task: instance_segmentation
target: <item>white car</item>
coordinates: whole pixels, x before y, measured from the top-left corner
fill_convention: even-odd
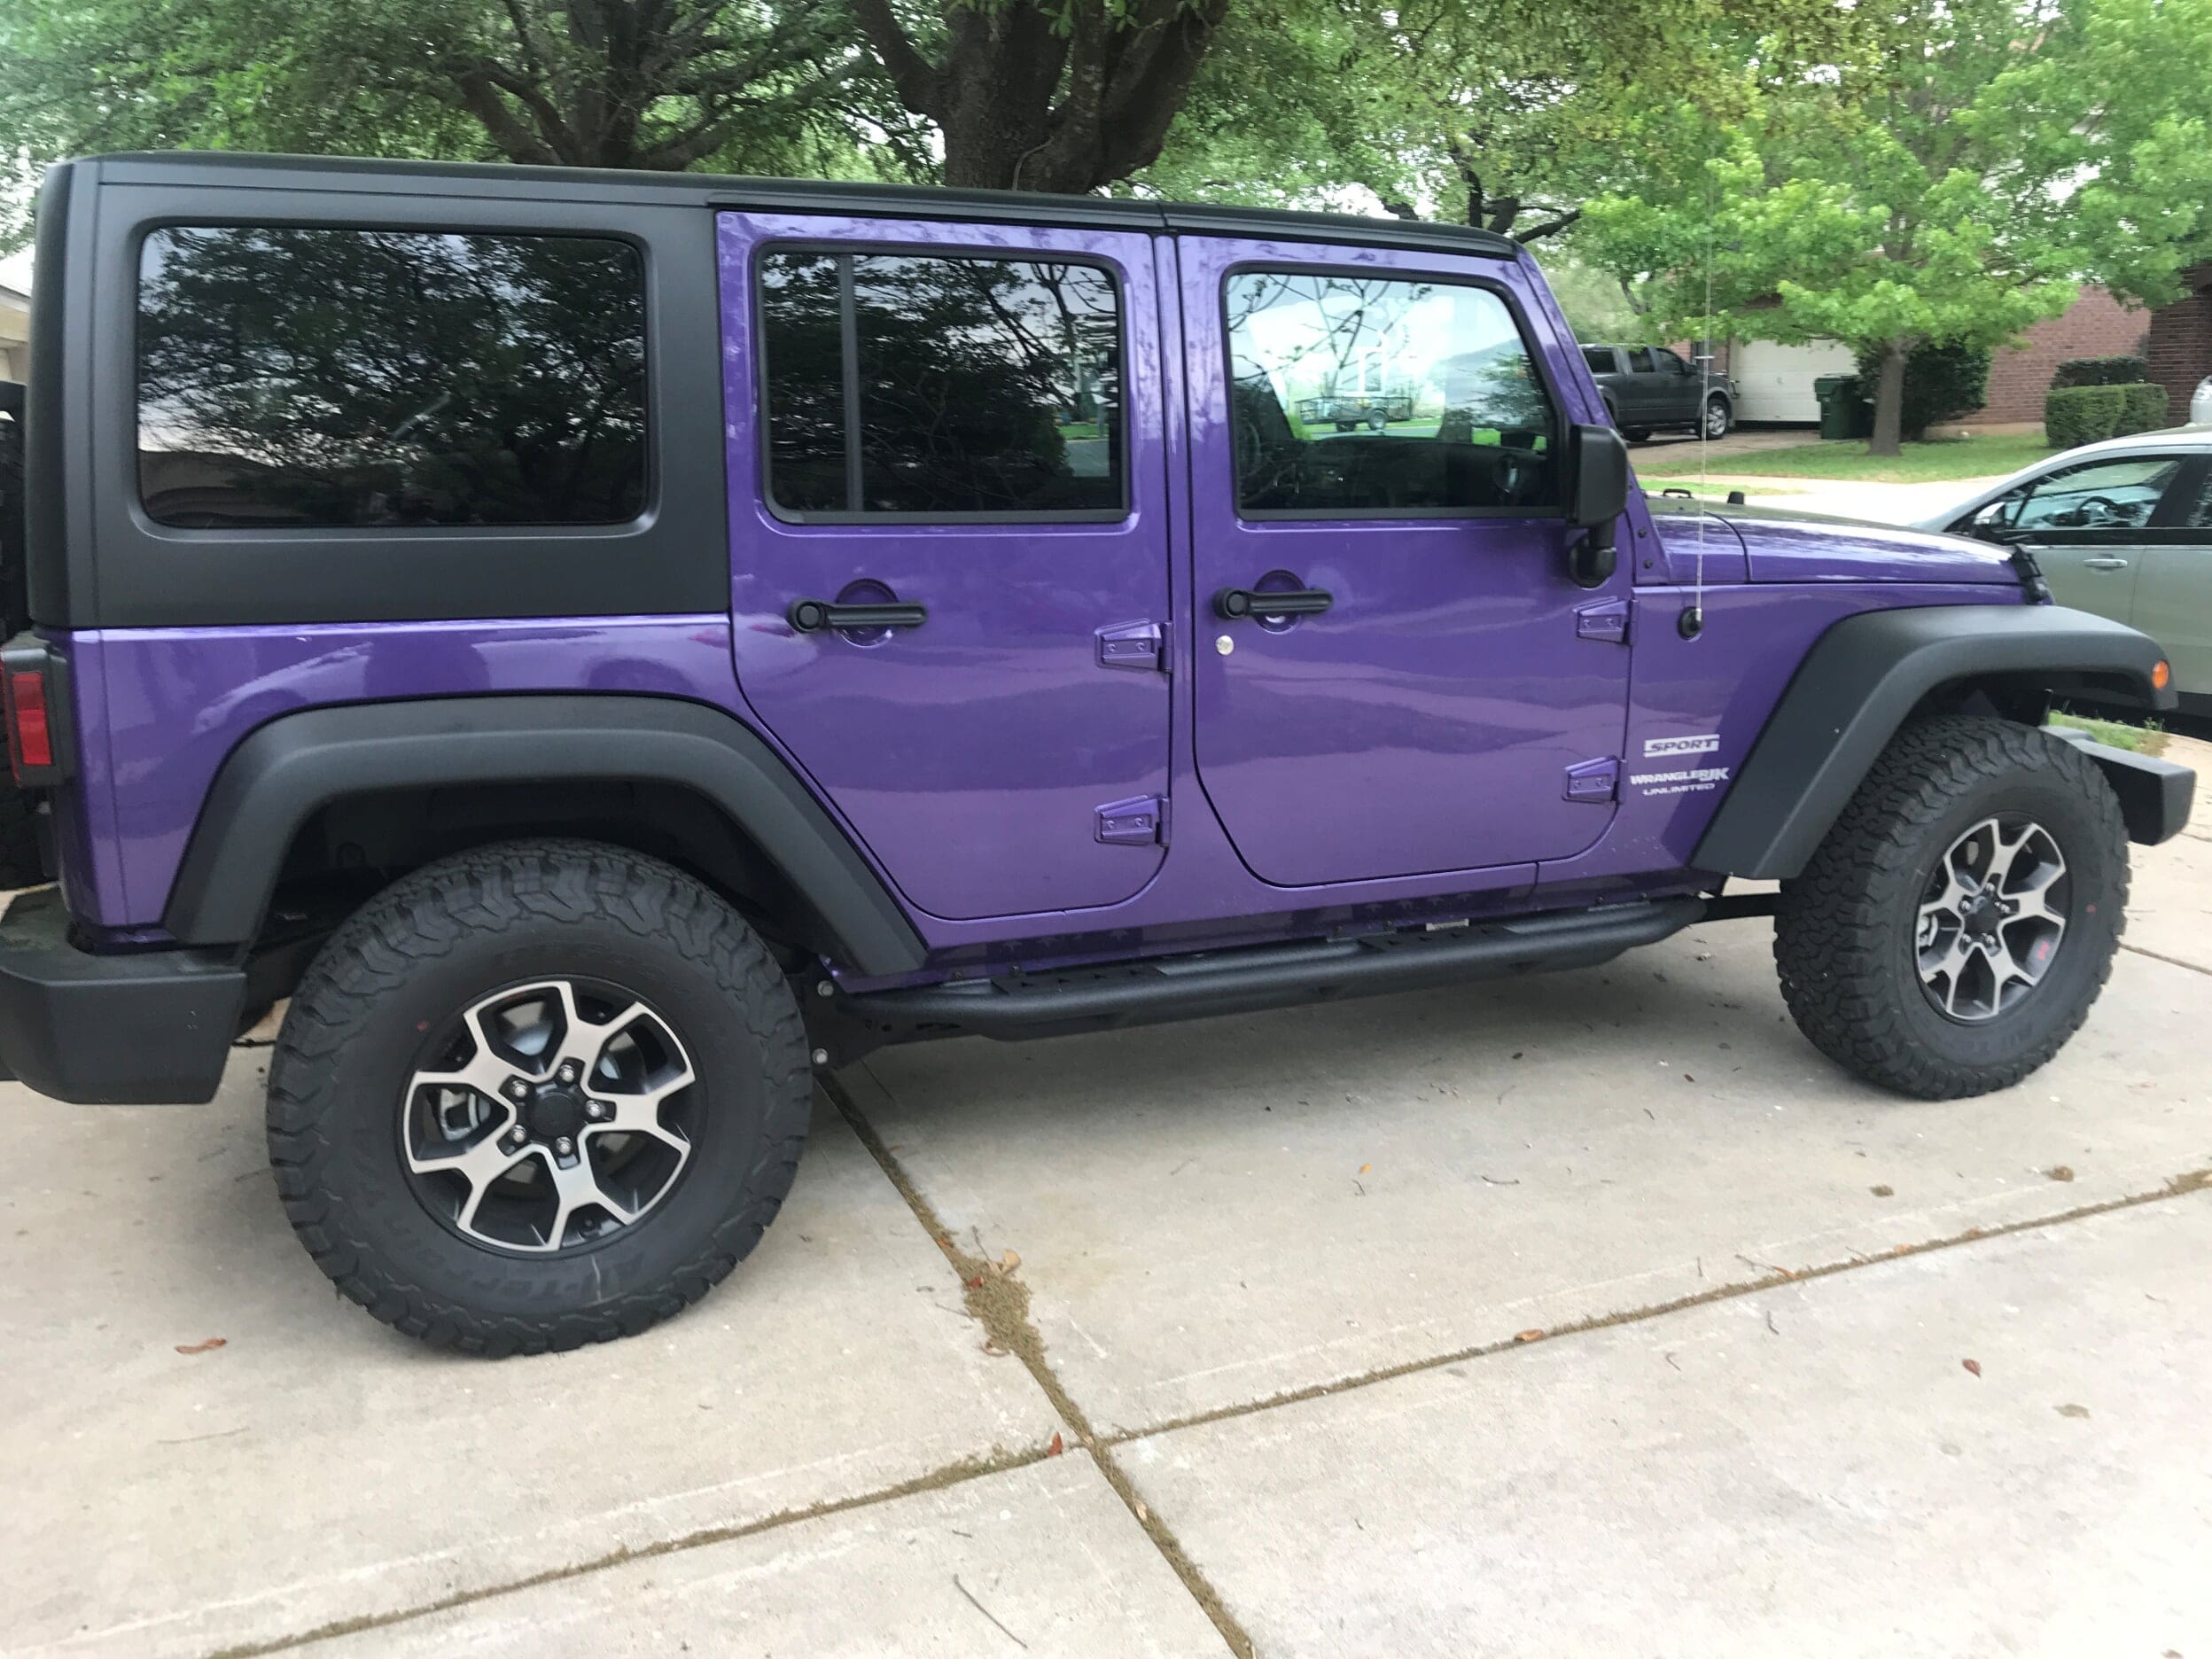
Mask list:
[[[2057,602],[2131,624],[2163,644],[2186,710],[2212,713],[2212,426],[2191,426],[2115,439],[2055,454],[1916,526],[2025,547],[2043,571]]]

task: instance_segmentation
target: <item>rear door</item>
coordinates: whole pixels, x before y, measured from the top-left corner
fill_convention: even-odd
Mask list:
[[[1623,348],[1621,354],[1626,370],[1617,401],[1624,426],[1647,426],[1664,418],[1663,397],[1652,348],[1643,346]]]
[[[1507,866],[1579,853],[1611,821],[1628,684],[1625,605],[1634,559],[1597,591],[1568,580],[1561,470],[1562,401],[1544,365],[1573,345],[1553,338],[1542,315],[1515,300],[1508,264],[1479,257],[1327,248],[1188,236],[1179,242],[1191,398],[1196,759],[1204,791],[1247,866],[1264,881],[1287,886]],[[1313,431],[1290,414],[1347,357],[1374,355],[1388,392],[1410,399],[1411,418],[1382,432]]]
[[[956,920],[1102,906],[1131,896],[1164,859],[1170,703],[1158,643],[1169,602],[1158,307],[1147,234],[726,213],[720,224],[736,667],[745,697],[919,910]]]
[[[1653,358],[1657,375],[1655,380],[1654,406],[1657,417],[1670,423],[1696,424],[1700,412],[1700,378],[1688,362],[1670,349],[1654,348]]]

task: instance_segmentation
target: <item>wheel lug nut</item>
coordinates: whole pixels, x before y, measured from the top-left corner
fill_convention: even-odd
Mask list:
[[[560,1137],[554,1142],[554,1149],[557,1156],[565,1157],[571,1155],[574,1149],[572,1141],[567,1137]]]
[[[610,1114],[610,1107],[604,1102],[595,1099],[586,1102],[585,1110],[587,1117],[594,1121],[603,1120]]]
[[[561,1064],[558,1073],[560,1081],[565,1084],[573,1084],[579,1076],[579,1069],[572,1061]]]
[[[504,1092],[510,1099],[519,1101],[526,1097],[528,1092],[527,1085],[522,1079],[510,1079],[504,1087]]]

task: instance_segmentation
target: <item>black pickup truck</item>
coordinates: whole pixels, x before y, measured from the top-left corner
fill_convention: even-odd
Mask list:
[[[1671,350],[1658,347],[1583,344],[1581,349],[1614,423],[1630,442],[1643,442],[1659,429],[1683,429],[1719,439],[1730,431],[1734,420],[1735,390],[1730,378],[1717,372],[1702,378],[1698,369]]]

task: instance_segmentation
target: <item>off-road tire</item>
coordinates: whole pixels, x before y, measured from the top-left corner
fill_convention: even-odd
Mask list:
[[[297,987],[272,1055],[267,1121],[271,1160],[284,1207],[304,1245],[339,1289],[379,1320],[434,1344],[491,1357],[565,1350],[641,1331],[701,1297],[752,1250],[789,1191],[807,1133],[811,1094],[806,1043],[793,997],[763,943],[728,905],[671,865],[604,844],[547,840],[505,844],[457,855],[416,871],[368,902],[326,943]],[[652,1211],[582,1254],[519,1257],[469,1242],[433,1217],[408,1181],[397,1116],[424,1029],[499,986],[556,974],[596,976],[651,1000],[682,1032],[705,1095],[699,1135],[681,1177]]]
[[[2045,1063],[2081,1025],[2107,977],[2123,923],[2129,882],[2127,840],[2119,803],[2096,764],[2068,742],[1997,717],[1943,716],[1910,724],[1891,741],[1799,877],[1782,884],[1773,947],[1783,996],[1799,1029],[1822,1053],[1860,1077],[1911,1097],[1947,1100],[2011,1087]],[[1922,992],[1913,931],[1927,880],[1957,837],[1982,817],[2022,813],[2049,830],[2067,862],[2072,890],[2067,929],[2043,980],[2017,1005],[1976,1024],[1948,1020]]]

